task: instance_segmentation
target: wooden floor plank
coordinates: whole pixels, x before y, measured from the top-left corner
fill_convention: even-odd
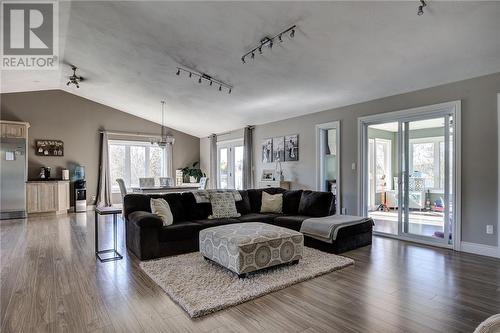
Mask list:
[[[485,318],[500,311],[500,260],[384,238],[375,237],[373,245],[343,254],[354,259],[356,265],[303,282],[243,304],[200,318],[192,319],[163,292],[139,267],[139,261],[127,252],[124,246],[123,226],[120,222],[119,245],[125,259],[115,262],[99,263],[94,258],[94,217],[92,212],[55,217],[32,217],[28,219],[0,221],[0,315],[2,332],[275,332],[470,332]],[[111,218],[100,222],[101,242],[104,248],[111,243]]]

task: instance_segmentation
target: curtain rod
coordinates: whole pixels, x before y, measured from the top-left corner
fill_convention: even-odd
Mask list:
[[[158,138],[161,138],[161,135],[155,134],[151,134],[136,132],[135,133],[131,132],[116,131],[100,130],[99,133],[106,133],[112,135],[134,136],[139,137]],[[173,137],[171,136],[166,136],[169,137]]]

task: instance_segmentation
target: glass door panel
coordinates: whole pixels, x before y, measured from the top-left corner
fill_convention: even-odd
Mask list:
[[[218,183],[220,189],[227,189],[229,185],[229,148],[219,148],[218,171]]]
[[[240,190],[244,189],[243,188],[243,159],[244,155],[243,150],[243,146],[237,146],[233,148],[234,152],[234,172],[233,170],[234,178],[234,188]]]
[[[399,131],[398,122],[385,123],[370,125],[367,130],[368,143],[367,148],[367,194],[368,216],[374,219],[375,224],[374,231],[396,235],[398,234],[399,218],[399,213],[398,209],[399,205],[397,177],[397,155],[398,135]]]
[[[452,173],[450,168],[452,157],[450,153],[451,116],[434,118],[403,122],[403,161],[402,170],[403,179],[401,208],[402,212],[402,232],[410,236],[415,236],[445,242],[449,242],[450,222],[449,216],[450,206],[450,192],[452,181],[450,177]]]

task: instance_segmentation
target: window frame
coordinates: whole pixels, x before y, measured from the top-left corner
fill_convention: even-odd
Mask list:
[[[145,154],[144,171],[145,177],[151,177],[151,166],[150,162],[151,152],[151,148],[161,148],[161,163],[160,161],[161,168],[160,177],[166,177],[167,172],[166,168],[166,164],[167,152],[165,147],[159,147],[154,145],[147,141],[122,140],[116,139],[109,139],[108,142],[108,153],[113,145],[118,146],[125,146],[124,163],[124,180],[127,190],[130,190],[132,186],[131,181],[131,159],[130,148],[134,146],[137,147],[145,147]],[[120,189],[115,179],[111,179],[111,187],[112,193],[120,193]],[[109,165],[110,173],[111,175],[111,165]]]

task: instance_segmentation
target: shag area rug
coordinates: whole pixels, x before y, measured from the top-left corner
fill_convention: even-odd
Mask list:
[[[139,267],[154,281],[178,304],[192,317],[198,317],[242,303],[326,273],[341,269],[355,263],[352,259],[323,252],[304,246],[303,257],[297,265],[283,266],[267,269],[260,272],[253,273],[242,279],[228,270],[216,264],[206,260],[197,252],[148,261],[141,262]]]

